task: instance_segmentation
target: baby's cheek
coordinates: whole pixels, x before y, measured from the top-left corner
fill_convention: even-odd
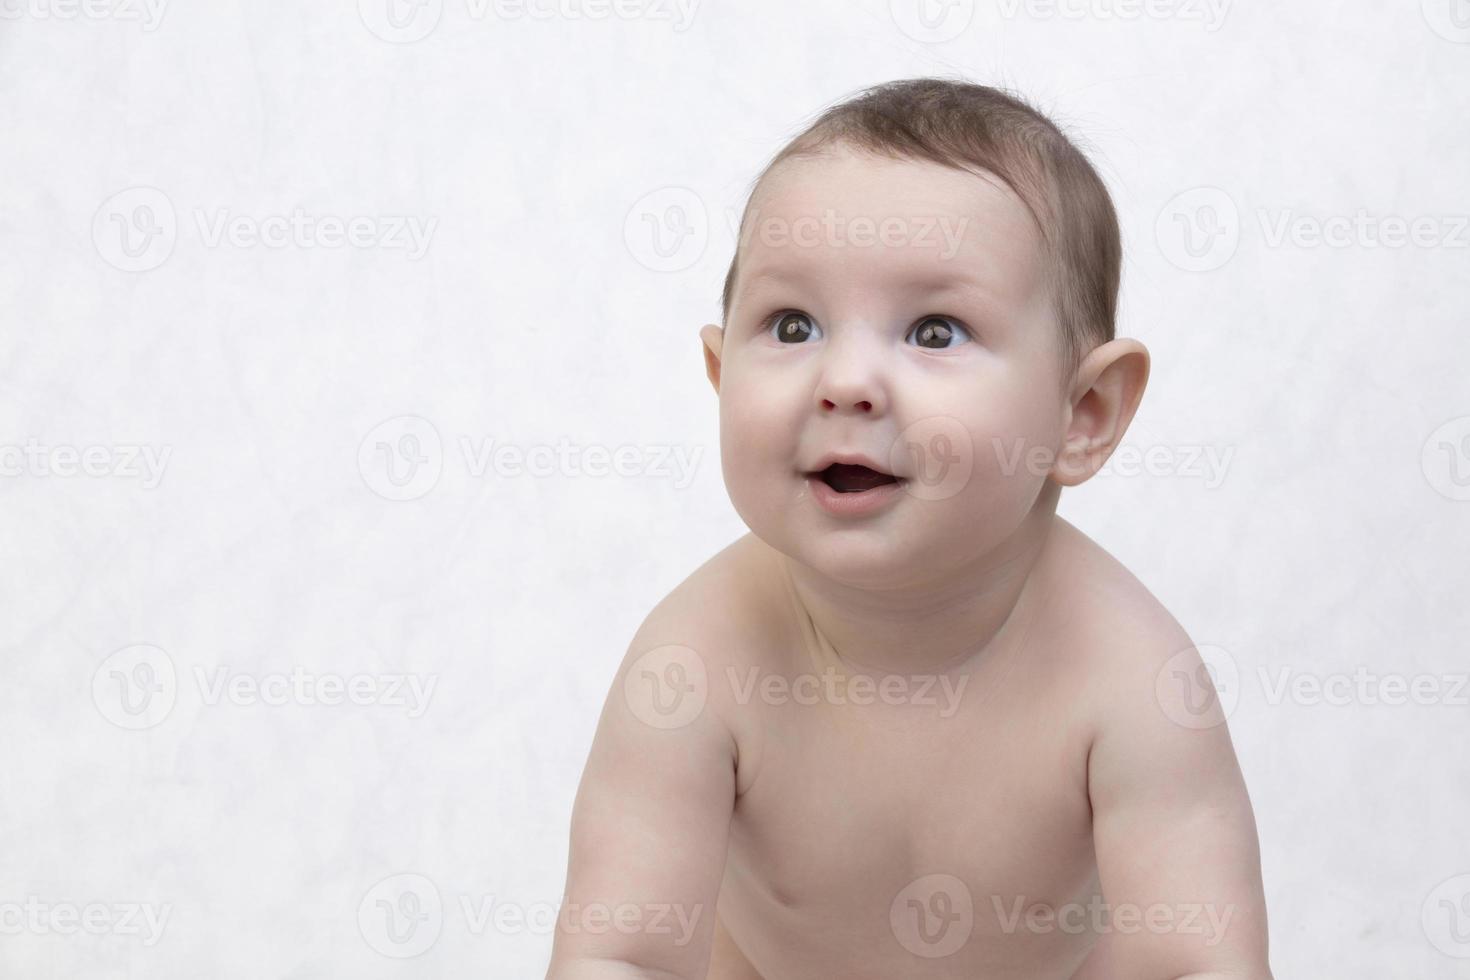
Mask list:
[[[989,411],[966,420],[971,452],[970,478],[963,494],[972,513],[983,514],[1002,524],[1019,522],[1030,508],[1043,487],[1054,460],[1053,434],[1046,412],[1018,410],[1013,405],[996,405]]]

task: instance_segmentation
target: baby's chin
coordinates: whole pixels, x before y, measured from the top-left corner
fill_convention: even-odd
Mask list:
[[[876,517],[856,519],[834,518],[816,509],[810,500],[790,501],[784,509],[741,511],[753,534],[775,550],[831,580],[854,588],[873,589],[900,588],[926,582],[941,574],[950,555],[983,546],[981,542],[968,540],[976,535],[975,525],[956,518],[935,522],[930,502],[909,498],[903,491]]]

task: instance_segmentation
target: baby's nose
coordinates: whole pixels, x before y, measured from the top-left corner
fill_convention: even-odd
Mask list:
[[[820,401],[824,410],[831,411],[851,407],[854,411],[865,412],[871,412],[873,408],[872,400],[864,398],[852,401],[849,406],[843,398],[842,404],[824,396]]]

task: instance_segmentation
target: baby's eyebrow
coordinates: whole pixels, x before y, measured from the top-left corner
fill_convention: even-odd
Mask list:
[[[894,288],[927,295],[939,293],[953,293],[966,295],[988,304],[996,301],[993,290],[974,277],[961,273],[957,267],[953,272],[929,273],[918,273],[903,277],[892,284]],[[742,278],[741,292],[762,283],[771,283],[795,285],[808,284],[808,275],[800,269],[776,265],[763,265],[750,270]]]

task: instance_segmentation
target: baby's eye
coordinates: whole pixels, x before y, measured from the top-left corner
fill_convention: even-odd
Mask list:
[[[820,330],[806,314],[795,311],[789,311],[777,315],[770,324],[770,329],[777,340],[783,343],[800,344],[811,338],[822,336]]]
[[[908,336],[916,338],[918,346],[934,349],[947,349],[961,345],[971,339],[968,330],[950,318],[941,316],[928,316],[916,324]]]

